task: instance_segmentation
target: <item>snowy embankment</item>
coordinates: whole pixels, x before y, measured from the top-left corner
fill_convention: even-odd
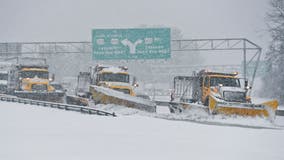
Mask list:
[[[284,127],[278,123],[277,119],[272,121],[268,118],[264,117],[247,117],[232,115],[211,115],[206,111],[204,110],[204,106],[197,104],[193,105],[193,109],[183,111],[183,113],[171,114],[169,111],[168,107],[164,106],[157,106],[157,113],[151,113],[134,109],[124,107],[110,104],[108,105],[102,105],[90,106],[107,112],[116,113],[118,116],[133,115],[147,116],[149,117],[162,119],[174,121],[181,121],[192,122],[202,124],[212,125],[227,126],[235,127],[252,128],[266,128],[277,129],[281,129]]]
[[[49,108],[14,103],[0,102],[0,124],[1,128],[0,137],[0,159],[33,160],[58,159],[62,160],[93,159],[121,159],[125,160],[130,159],[160,159],[164,160],[171,159],[207,159],[211,160],[218,159],[255,159],[259,160],[276,159],[284,159],[283,149],[284,149],[284,129],[257,129],[212,125],[207,125],[182,121],[171,121],[142,115],[138,111],[134,110],[125,109],[119,117],[110,117],[82,114]],[[284,126],[284,117],[277,117],[276,122]]]

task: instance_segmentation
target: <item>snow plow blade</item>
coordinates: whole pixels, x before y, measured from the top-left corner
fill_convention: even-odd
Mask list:
[[[52,102],[63,103],[64,99],[63,101],[65,93],[51,92],[32,92],[20,91],[16,91],[14,92],[15,96],[22,98],[25,98],[34,100],[47,101]]]
[[[87,98],[85,98],[73,95],[74,96],[70,95],[67,95],[66,98],[66,103],[69,104],[77,105],[82,106],[89,106],[89,102]]]
[[[131,96],[115,90],[99,86],[92,85],[91,87],[90,85],[90,92],[92,95],[94,101],[97,105],[97,103],[102,104],[115,104],[128,107],[137,109],[149,112],[156,112],[156,104],[153,102],[149,100],[140,98],[138,97]]]
[[[276,111],[278,107],[278,101],[276,100],[269,101],[261,104],[242,103],[234,102],[228,102],[221,100],[218,99],[212,96],[209,96],[209,112],[215,114],[235,115],[247,116],[251,116],[253,117],[258,116],[271,118],[275,117]]]

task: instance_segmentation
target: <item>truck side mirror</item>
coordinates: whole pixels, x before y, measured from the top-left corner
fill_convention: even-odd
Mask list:
[[[55,74],[52,74],[50,78],[49,79],[50,83],[51,82],[55,80]]]
[[[251,86],[247,86],[245,89],[248,90],[253,88]]]
[[[252,87],[248,85],[248,80],[245,80],[245,89],[247,90],[252,89]]]
[[[139,85],[136,81],[136,84],[135,82],[133,86],[135,87],[139,87]]]
[[[245,85],[244,83],[246,89],[248,86],[248,80],[245,80]]]

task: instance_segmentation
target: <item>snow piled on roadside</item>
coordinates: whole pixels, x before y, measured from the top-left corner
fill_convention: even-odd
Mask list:
[[[96,109],[103,110],[109,112],[113,112],[117,114],[115,115],[122,116],[133,116],[135,115],[144,116],[169,120],[180,121],[185,121],[199,123],[207,125],[216,125],[237,127],[254,128],[268,128],[281,129],[284,128],[280,126],[271,121],[264,117],[248,117],[233,115],[209,115],[204,109],[200,108],[194,108],[190,110],[185,111],[182,113],[177,114],[167,113],[150,113],[131,108],[127,108],[127,107],[111,104],[105,105],[101,104],[95,106]]]

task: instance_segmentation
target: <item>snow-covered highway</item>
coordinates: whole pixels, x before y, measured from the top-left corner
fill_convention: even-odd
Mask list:
[[[256,129],[236,127],[208,125],[181,121],[172,121],[135,114],[126,115],[115,117],[109,117],[83,114],[50,108],[21,104],[4,102],[0,102],[0,124],[1,128],[0,137],[0,159],[11,160],[31,160],[58,159],[62,160],[93,159],[164,159],[208,159],[212,160],[217,159],[250,159],[265,160],[270,159],[279,160],[284,159],[284,129]],[[277,117],[275,123],[284,126],[284,117]]]

